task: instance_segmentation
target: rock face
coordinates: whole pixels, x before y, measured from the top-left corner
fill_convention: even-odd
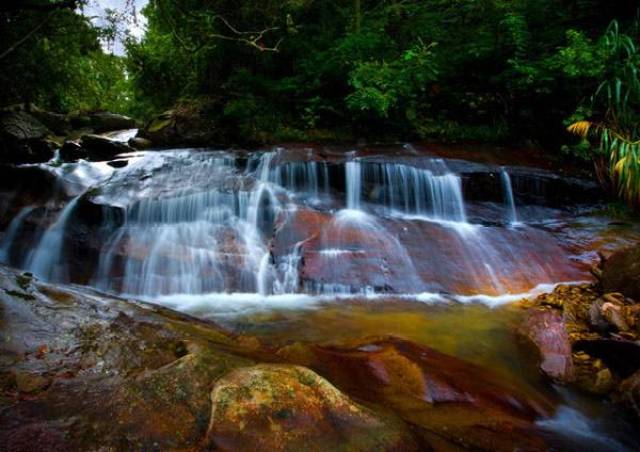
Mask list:
[[[8,163],[34,163],[45,162],[49,160],[53,157],[53,145],[44,139],[51,134],[50,130],[34,117],[23,111],[3,112],[0,117],[0,161]]]
[[[286,365],[260,365],[252,367],[237,369],[218,381],[211,394],[212,410],[210,423],[206,438],[208,445],[214,446],[215,450],[341,450],[348,451],[389,450],[417,450],[417,446],[400,422],[391,418],[386,419],[355,403],[316,373],[303,367]]]
[[[86,150],[78,142],[72,141],[66,141],[63,145],[60,150],[60,157],[62,161],[69,162],[78,161],[76,160],[87,158],[88,155]]]
[[[619,292],[640,303],[640,245],[615,253],[605,261],[602,270],[601,283],[605,292]]]

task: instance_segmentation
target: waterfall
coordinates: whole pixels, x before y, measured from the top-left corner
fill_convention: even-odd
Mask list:
[[[9,264],[11,256],[10,257],[11,250],[17,235],[21,229],[24,221],[29,214],[34,210],[33,205],[22,209],[13,219],[10,223],[0,244],[0,262]]]
[[[340,180],[329,180],[338,174],[339,159],[289,150],[234,155],[224,151],[173,150],[135,153],[127,167],[103,172],[103,164],[88,162],[67,165],[54,175],[60,180],[76,174],[84,191],[88,181],[100,180],[87,195],[88,205],[102,206],[102,224],[87,223],[90,251],[100,248],[90,284],[101,290],[156,300],[169,296],[203,296],[207,294],[252,294],[255,300],[305,294],[332,296],[346,294],[414,294],[426,291],[462,294],[489,294],[526,290],[540,283],[555,282],[553,258],[558,261],[565,256],[552,238],[544,239],[546,232],[532,227],[507,228],[494,220],[508,214],[511,225],[518,222],[511,181],[505,168],[501,174],[506,207],[463,196],[461,171],[466,171],[465,163],[417,155],[388,161],[384,155],[348,156]],[[24,267],[45,279],[74,282],[80,278],[65,272],[64,243],[78,198],[67,205],[31,249],[25,251]],[[17,242],[32,232],[23,226],[31,208],[25,209],[10,222],[0,245],[0,258],[5,261],[29,244]],[[476,164],[468,169],[472,176],[479,170]],[[77,242],[83,252],[84,234]],[[91,208],[76,211],[91,214]]]
[[[353,160],[346,162],[346,180],[347,202],[347,209],[360,210],[361,206],[362,174],[360,161]]]
[[[77,204],[82,195],[80,195],[71,200],[60,213],[54,224],[47,229],[39,241],[37,247],[31,252],[26,261],[25,268],[37,276],[45,280],[67,281],[65,273],[66,264],[63,260],[63,253],[64,237],[68,221],[74,211]]]
[[[504,195],[508,213],[508,220],[510,224],[514,225],[518,223],[518,219],[512,185],[511,178],[508,172],[503,168],[501,172],[501,177]]]
[[[301,251],[303,242],[298,242],[291,253],[285,256],[282,263],[278,265],[282,277],[275,282],[274,289],[274,293],[281,294],[294,293],[298,291],[299,279],[299,267],[302,256]]]
[[[227,158],[208,158],[203,154],[203,162],[197,167],[164,168],[156,177],[160,180],[177,178],[175,172],[182,176],[182,189],[171,192],[161,198],[142,198],[125,209],[125,224],[113,232],[104,248],[93,283],[102,289],[136,295],[155,296],[180,293],[193,295],[211,292],[267,292],[266,277],[269,273],[266,242],[263,236],[268,230],[281,208],[276,195],[277,188],[270,181],[273,173],[271,164],[277,153],[262,153],[251,174],[255,181],[251,190],[227,189],[224,180],[226,176],[236,178],[234,160]],[[211,179],[218,179],[216,184],[212,187]]]
[[[384,206],[388,213],[422,217],[437,221],[466,222],[466,212],[460,176],[450,172],[441,159],[436,159],[432,162],[433,170],[418,168],[404,164],[351,161],[346,163],[347,187],[347,208],[359,210],[361,206],[362,187],[365,182],[367,187],[373,187],[367,200]]]

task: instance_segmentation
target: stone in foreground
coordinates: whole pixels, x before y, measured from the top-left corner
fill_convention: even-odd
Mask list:
[[[235,370],[218,382],[211,393],[212,413],[206,441],[217,450],[330,450],[339,451],[398,450],[413,450],[418,449],[407,430],[398,420],[390,417],[383,417],[364,407],[357,404],[313,371],[300,366],[264,364]]]

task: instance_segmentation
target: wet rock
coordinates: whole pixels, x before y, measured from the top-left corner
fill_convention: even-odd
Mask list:
[[[253,362],[234,354],[234,341],[216,326],[151,306],[144,307],[119,300],[97,297],[34,282],[27,283],[30,297],[17,296],[25,291],[17,274],[0,268],[0,307],[4,340],[0,344],[0,373],[2,380],[4,409],[0,411],[0,450],[30,450],[17,447],[27,439],[23,434],[27,425],[44,425],[47,433],[52,425],[67,441],[63,450],[85,450],[95,446],[96,442],[111,450],[145,449],[196,448],[206,433],[211,407],[208,398],[214,382],[233,368],[251,366]],[[45,446],[43,450],[55,450]]]
[[[129,117],[119,114],[108,112],[96,112],[90,114],[91,125],[97,133],[101,133],[111,131],[129,129],[137,128],[137,124],[135,120]]]
[[[638,245],[615,253],[606,260],[603,265],[601,277],[601,284],[605,292],[619,292],[636,301],[640,301],[640,245]]]
[[[4,446],[3,450],[14,452],[30,452],[37,450],[52,452],[63,452],[71,450],[69,442],[65,439],[65,435],[55,423],[39,422],[20,426],[11,433],[6,440],[4,445],[0,441],[0,446]]]
[[[127,166],[128,164],[128,160],[124,159],[120,160],[114,160],[106,163],[110,166],[114,168],[123,168]]]
[[[540,370],[546,375],[555,380],[566,383],[575,380],[574,368],[571,354],[572,350],[562,312],[554,309],[535,309],[528,312],[525,320],[519,331],[521,335],[529,340],[537,349],[541,358]]]
[[[88,157],[87,151],[78,142],[72,141],[65,141],[63,145],[60,150],[60,159],[65,162],[74,162],[80,159],[84,159]]]
[[[406,429],[397,419],[382,417],[351,400],[319,375],[304,367],[284,365],[260,365],[252,367],[237,369],[217,382],[211,394],[212,411],[206,441],[217,450],[302,450],[306,449],[334,451],[345,450],[416,450],[417,446]]]
[[[23,111],[0,112],[0,161],[8,163],[37,163],[49,161],[53,156],[54,145],[45,139],[51,134],[50,130],[34,117],[28,113]]]
[[[6,230],[8,224],[20,211],[23,207],[41,205],[54,198],[58,189],[58,185],[55,176],[50,172],[40,167],[32,166],[20,166],[20,167],[0,165],[0,227]],[[30,243],[25,243],[26,247]]]
[[[112,160],[116,155],[132,152],[134,150],[127,145],[110,139],[104,136],[91,134],[82,136],[81,145],[87,151],[87,155],[90,160],[97,161]]]
[[[634,341],[638,338],[638,312],[637,305],[620,293],[602,293],[596,285],[565,286],[561,284],[552,293],[539,296],[528,311],[520,332],[537,345],[543,358],[543,370],[550,376],[561,374],[560,382],[569,382],[581,389],[592,394],[605,395],[614,392],[621,381],[640,369],[640,345]],[[544,353],[544,344],[551,342],[551,358],[554,358],[559,339],[561,339],[562,360],[548,360]],[[572,378],[568,379],[562,374],[563,366],[554,366],[560,362],[572,368]],[[567,345],[572,353],[567,356]]]
[[[516,448],[544,448],[544,444],[531,430],[531,423],[535,418],[550,414],[551,406],[547,401],[527,388],[511,386],[487,370],[424,346],[394,337],[355,342],[346,346],[312,346],[313,358],[301,353],[290,355],[310,359],[306,364],[328,379],[340,389],[358,398],[390,408],[403,419],[421,428],[427,441],[434,435],[445,441],[460,447],[472,447],[489,450],[512,450]]]
[[[153,146],[153,144],[150,140],[140,137],[134,137],[130,139],[129,138],[128,145],[135,149],[142,150],[148,149],[149,148]]]

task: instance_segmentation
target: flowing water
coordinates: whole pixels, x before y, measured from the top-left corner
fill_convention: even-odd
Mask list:
[[[508,213],[508,220],[511,225],[515,225],[518,224],[518,218],[514,195],[510,176],[507,170],[502,169],[501,174],[503,189],[505,196],[505,200],[507,205]]]
[[[518,313],[508,308],[508,303],[552,288],[554,284],[590,279],[589,268],[600,251],[608,251],[640,238],[637,228],[610,225],[607,219],[592,214],[594,207],[583,203],[559,202],[551,194],[566,191],[566,199],[579,199],[585,189],[581,181],[565,183],[546,171],[441,158],[412,148],[361,152],[277,148],[263,152],[235,152],[185,149],[141,152],[120,156],[129,165],[116,170],[101,162],[38,166],[41,172],[55,176],[56,186],[51,199],[20,204],[19,193],[0,243],[0,261],[29,270],[46,281],[86,284],[102,291],[139,298],[221,322],[235,331],[257,335],[280,345],[292,340],[327,342],[379,334],[400,335],[501,372],[504,378],[538,384],[526,360],[522,360],[511,338]],[[561,422],[577,425],[582,421],[569,407],[541,426],[552,429]],[[60,196],[67,200],[63,208],[54,209]]]
[[[147,298],[186,296],[208,299],[217,294],[250,300],[275,296],[332,297],[340,295],[395,296],[418,299],[499,300],[530,291],[539,286],[589,279],[588,266],[593,260],[586,245],[597,235],[588,233],[578,241],[567,221],[575,221],[575,205],[544,205],[547,173],[526,173],[536,183],[516,192],[509,169],[407,152],[401,158],[348,152],[328,156],[312,150],[276,149],[266,152],[237,153],[186,149],[172,151],[150,151],[121,156],[129,165],[117,171],[103,163],[80,162],[76,164],[44,165],[40,168],[56,177],[56,193],[68,193],[67,204],[56,213],[49,203],[44,211],[31,204],[20,208],[6,228],[0,247],[1,259],[51,281],[87,283],[101,290]],[[83,269],[81,278],[67,263],[66,253],[95,256]],[[10,253],[16,240],[21,242],[22,256]],[[42,213],[56,216],[47,223],[37,222]],[[567,246],[567,233],[577,242]],[[78,239],[78,229],[85,233]]]

